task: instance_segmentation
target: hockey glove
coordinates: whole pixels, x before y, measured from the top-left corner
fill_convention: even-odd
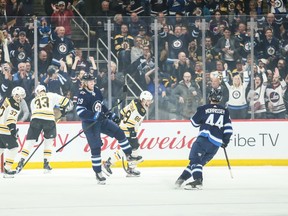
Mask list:
[[[221,147],[224,148],[226,148],[228,145],[228,143],[222,143]]]
[[[112,120],[114,122],[118,125],[120,124],[121,120],[115,113],[109,112],[111,113],[107,114],[108,119]]]
[[[18,133],[19,129],[17,128],[14,129],[14,127],[11,131],[10,129],[11,136],[12,136],[17,140],[19,136]]]
[[[137,136],[137,134],[135,130],[133,129],[129,129],[130,134],[130,138],[135,139]]]

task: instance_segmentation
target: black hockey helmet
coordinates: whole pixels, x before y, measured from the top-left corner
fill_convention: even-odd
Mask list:
[[[95,76],[94,78],[93,74],[87,73],[83,75],[82,80],[86,81],[95,80]]]
[[[219,102],[221,101],[223,96],[222,95],[222,91],[219,89],[212,89],[209,94],[208,96],[209,100],[215,102]]]

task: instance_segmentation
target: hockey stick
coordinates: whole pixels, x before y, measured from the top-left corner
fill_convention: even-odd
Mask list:
[[[230,164],[227,154],[226,148],[223,148],[226,160],[228,168],[229,169],[231,178],[233,179],[233,176]]]
[[[23,170],[23,169],[25,166],[36,152],[43,143],[45,139],[44,137],[42,140],[43,141],[41,141],[33,152],[25,162],[23,165],[23,166],[20,171],[16,172],[19,173]]]
[[[91,128],[92,127],[98,122],[96,121],[95,121],[88,126],[88,127],[83,130],[83,129],[77,134],[73,137],[66,143],[58,149],[55,151],[58,152],[61,150],[70,143],[84,132]],[[120,104],[122,103],[123,99],[121,99],[118,103],[108,110],[105,114],[106,115],[116,107]],[[127,87],[125,84],[123,87],[123,92],[126,91],[127,91]]]

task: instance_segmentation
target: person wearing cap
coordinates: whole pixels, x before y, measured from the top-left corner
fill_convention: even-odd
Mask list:
[[[30,43],[27,40],[25,31],[20,31],[18,35],[19,35],[19,39],[16,40],[9,44],[9,47],[8,45],[10,56],[11,62],[16,69],[18,65],[18,64],[22,62],[31,61],[32,57],[32,47]]]
[[[71,38],[72,33],[71,28],[71,21],[74,15],[73,11],[70,9],[70,5],[72,4],[68,3],[67,9],[64,1],[59,1],[57,5],[59,7],[56,7],[56,5],[52,5],[53,11],[54,11],[51,17],[51,21],[52,23],[55,27],[62,26],[65,28],[65,36],[69,38]]]

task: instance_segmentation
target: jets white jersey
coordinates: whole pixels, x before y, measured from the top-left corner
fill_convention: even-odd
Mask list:
[[[136,100],[133,100],[125,107],[120,111],[121,116],[122,114],[122,119],[120,125],[120,127],[124,132],[126,136],[126,137],[130,137],[130,134],[129,129],[134,129],[137,133],[139,129],[139,127],[144,119],[146,112],[145,108],[144,108],[141,103],[138,99],[134,99]]]
[[[2,105],[0,109],[0,134],[11,135],[8,125],[17,123],[17,119],[20,112],[20,108],[18,103],[12,98],[6,98]]]
[[[47,93],[42,93],[34,98],[31,102],[31,114],[32,112],[31,120],[35,118],[40,119],[47,120],[51,120],[55,121],[54,110],[55,107],[64,107],[69,103],[69,99],[55,93],[49,93],[51,92]]]

